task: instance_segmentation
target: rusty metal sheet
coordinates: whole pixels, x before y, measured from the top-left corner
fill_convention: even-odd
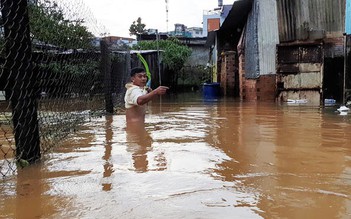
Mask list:
[[[283,83],[284,84],[283,89],[317,89],[322,87],[322,80],[321,75],[319,72],[315,73],[304,73],[293,75],[295,74],[284,75],[280,77],[279,77],[278,81]]]
[[[323,62],[323,53],[322,46],[318,44],[305,45],[301,44],[302,45],[288,45],[290,46],[281,45],[277,47],[277,58],[278,64],[295,63],[319,63]]]
[[[324,66],[320,63],[300,63],[298,64],[299,72],[305,73],[312,72],[321,72],[322,70],[322,66]]]
[[[346,20],[351,16],[345,17],[345,11],[346,0],[277,0],[280,42],[285,42],[311,40],[317,39],[316,38],[316,34],[324,32],[327,36],[334,37],[340,36],[345,29],[345,18]],[[317,37],[318,38],[323,37],[323,34]]]
[[[277,58],[278,64],[294,63],[298,63],[299,61],[299,47],[297,46],[278,46],[277,49]]]
[[[293,63],[291,64],[282,64],[278,65],[277,70],[278,73],[286,74],[295,73],[295,74],[301,72],[305,73],[312,72],[321,72],[322,68],[322,64],[320,63]]]
[[[277,57],[277,83],[279,99],[283,99],[283,101],[287,99],[306,99],[311,102],[316,103],[320,103],[320,100],[323,83],[323,48],[321,44],[308,44],[282,44],[278,46]]]
[[[297,100],[307,100],[307,104],[312,104],[319,105],[321,101],[321,96],[319,91],[313,90],[303,90],[299,91],[283,91],[279,94],[278,99],[279,100],[287,103],[288,99]]]
[[[282,64],[278,65],[277,70],[278,73],[284,73],[282,74],[286,73],[288,74],[291,73],[298,73],[299,71],[299,65],[295,63],[291,64]]]
[[[304,47],[300,47],[300,58],[299,62],[302,63],[320,63],[323,61],[322,50],[321,46],[302,46]]]

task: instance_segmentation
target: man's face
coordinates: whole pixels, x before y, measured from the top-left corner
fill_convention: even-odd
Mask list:
[[[132,83],[137,86],[145,86],[148,80],[147,76],[145,72],[140,72],[142,73],[136,73],[132,78]]]

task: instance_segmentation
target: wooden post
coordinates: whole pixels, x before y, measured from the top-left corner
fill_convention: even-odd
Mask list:
[[[14,133],[16,148],[16,157],[18,161],[23,160],[29,163],[33,163],[40,158],[40,142],[37,110],[38,106],[36,96],[35,84],[36,78],[33,74],[33,69],[31,57],[31,44],[28,13],[27,6],[27,0],[10,1],[6,0],[1,0],[1,10],[4,26],[6,57],[3,71],[9,75],[8,79],[8,83],[5,89],[10,92],[10,99],[12,110],[12,117],[14,129]]]
[[[101,54],[101,66],[102,72],[104,75],[104,85],[105,101],[105,105],[106,113],[109,114],[113,114],[113,102],[112,98],[111,79],[111,65],[110,54],[107,43],[103,40],[101,42],[100,40]]]

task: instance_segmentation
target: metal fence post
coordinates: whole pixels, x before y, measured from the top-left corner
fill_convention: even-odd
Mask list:
[[[104,85],[105,97],[105,101],[106,113],[111,114],[113,113],[113,102],[112,98],[111,79],[111,67],[110,52],[107,45],[106,41],[102,40],[100,41],[101,51],[101,65],[102,72],[104,75]]]
[[[6,58],[3,70],[8,76],[9,82],[5,88],[9,93],[12,110],[12,118],[14,129],[14,133],[16,148],[16,156],[17,160],[24,160],[30,163],[34,162],[40,158],[40,143],[37,111],[38,107],[36,97],[35,84],[36,78],[33,74],[33,67],[31,57],[31,44],[27,0],[10,1],[6,0],[1,0],[1,10],[4,26]]]
[[[101,42],[100,40],[101,52],[101,66],[102,72],[104,75],[104,83],[105,103],[106,111],[108,114],[112,114],[113,112],[113,102],[112,98],[111,79],[111,65],[110,54],[107,43],[103,40]]]

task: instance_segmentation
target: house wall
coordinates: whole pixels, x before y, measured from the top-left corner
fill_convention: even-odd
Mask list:
[[[219,29],[222,24],[226,18],[231,8],[231,5],[223,5],[221,10],[205,10],[203,13],[203,36],[207,36],[209,31]],[[219,20],[219,25],[217,28],[216,25]],[[215,22],[215,25],[211,24],[208,23]],[[211,29],[208,29],[208,27],[211,27]]]
[[[212,30],[208,30],[208,25],[209,27],[208,22],[209,20],[212,21],[215,19],[219,19],[220,25],[223,22],[221,18],[220,13],[218,12],[206,11],[208,12],[204,12],[203,17],[203,36],[207,36],[209,31],[210,31]]]
[[[208,61],[208,59],[209,49],[203,46],[192,46],[190,47],[192,51],[191,55],[188,59],[186,63],[186,65],[192,66],[196,66],[201,65],[205,67]]]
[[[256,82],[256,92],[257,100],[262,101],[270,101],[274,102],[276,98],[276,75],[274,74],[270,74],[272,75],[262,75]]]
[[[344,50],[345,46],[343,34],[348,25],[347,14],[350,0],[278,0],[277,5],[278,11],[279,37],[281,45],[285,45],[290,44],[291,48],[296,46],[301,48],[296,50],[296,54],[300,54],[300,59],[296,60],[295,64],[289,62],[290,67],[294,66],[296,72],[289,72],[293,69],[287,70],[285,65],[280,62],[277,63],[278,73],[278,83],[279,95],[278,100],[297,99],[308,99],[309,102],[316,103],[322,103],[323,99],[329,96],[335,98],[341,95],[338,87],[341,79],[340,74],[343,75],[339,70],[344,68],[340,64],[340,59],[343,59],[345,54]],[[319,51],[307,52],[310,55],[320,56],[319,60],[310,61],[308,57],[304,61],[301,52],[307,44],[320,44]],[[301,69],[301,63],[309,66],[309,69],[318,68],[312,71],[306,71]],[[284,54],[278,54],[278,56],[285,56],[286,61],[290,53],[288,52]],[[324,65],[324,60],[328,60],[327,65]],[[330,81],[337,82],[331,86]],[[328,77],[328,82],[323,80]],[[334,93],[330,93],[332,89],[333,87]],[[323,91],[328,91],[325,95]],[[319,63],[318,67],[315,63]]]
[[[265,75],[274,74],[276,73],[276,46],[279,42],[277,6],[276,0],[259,0],[259,9],[258,7],[259,14],[257,24],[258,37],[257,44],[258,42],[259,65],[259,76]]]
[[[258,38],[258,32],[257,30],[258,26],[259,6],[258,1],[254,1],[253,5],[252,10],[249,14],[246,26],[245,41],[245,77],[248,78],[254,79],[259,77],[259,59]]]
[[[259,100],[260,101],[274,101],[276,94],[276,45],[279,44],[279,39],[276,2],[275,0],[254,0],[253,7],[249,15],[246,27],[244,52],[239,57],[239,94],[241,99],[249,101]]]
[[[277,1],[279,28],[279,34],[280,42],[285,42],[301,40],[309,40],[320,39],[325,37],[330,38],[343,36],[342,35],[345,29],[345,8],[346,0],[279,0]]]
[[[244,52],[239,54],[239,75],[240,97],[246,100],[262,100],[263,95],[266,94],[268,99],[272,98],[272,94],[278,94],[278,100],[288,101],[286,99],[306,99],[310,102],[320,104],[323,97],[323,91],[324,63],[324,58],[344,57],[344,38],[343,33],[348,22],[345,23],[345,4],[350,2],[351,0],[281,0],[273,1],[255,0],[247,21],[244,44]],[[280,58],[280,62],[275,60],[277,51],[273,46],[277,44],[295,49],[296,60],[290,60],[290,63],[284,63],[284,59],[293,58],[289,52],[277,54]],[[319,48],[310,47],[306,44],[314,44]],[[266,90],[263,84],[270,84]],[[273,8],[276,3],[276,10]],[[333,72],[328,72],[328,74],[333,74]],[[276,76],[271,76],[275,74],[279,74]],[[276,86],[274,83],[276,79]]]
[[[194,38],[200,37],[203,37],[203,29],[199,27],[190,27],[192,28],[188,28],[187,27],[186,32],[188,32],[192,35],[190,36]]]
[[[245,55],[241,53],[238,59],[239,61],[239,66],[238,70],[239,76],[239,89],[240,99],[244,101],[265,101],[274,102],[276,99],[276,74],[267,75],[263,75],[256,79],[250,79],[246,78],[245,73]]]
[[[246,77],[252,79],[257,78],[263,75],[275,74],[276,45],[279,44],[278,21],[277,9],[276,0],[255,0],[253,4],[253,8],[249,15],[247,24],[246,29],[246,41],[245,45],[246,63]]]
[[[235,59],[236,53],[233,51],[227,51],[222,54],[222,58],[220,79],[221,93],[225,96],[235,96],[235,88],[236,90],[235,84],[236,86],[235,74],[238,74],[235,64]]]

